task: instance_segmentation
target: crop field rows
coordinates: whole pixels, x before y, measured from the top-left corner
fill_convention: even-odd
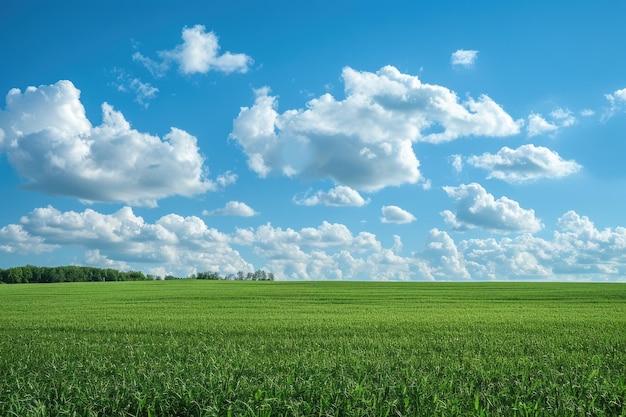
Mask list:
[[[177,281],[0,285],[0,416],[346,416],[561,415],[626,416],[626,285],[617,284],[511,283],[234,282],[185,280]]]

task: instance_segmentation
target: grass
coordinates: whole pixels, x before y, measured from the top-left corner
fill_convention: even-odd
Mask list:
[[[305,415],[328,416],[466,415],[486,416],[586,415],[626,416],[626,285],[614,284],[492,283],[346,283],[220,282],[187,280],[183,281],[16,285],[0,285],[0,416],[248,416]]]

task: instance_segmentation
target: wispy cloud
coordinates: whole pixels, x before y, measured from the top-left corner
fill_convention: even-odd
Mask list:
[[[472,67],[475,63],[477,59],[479,51],[475,50],[465,50],[461,49],[454,52],[451,56],[451,62],[452,66],[457,68],[461,67],[466,68]]]

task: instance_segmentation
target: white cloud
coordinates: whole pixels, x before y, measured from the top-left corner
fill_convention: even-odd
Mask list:
[[[487,178],[495,178],[511,183],[519,183],[537,180],[543,178],[559,178],[570,175],[579,171],[582,167],[573,160],[564,160],[555,152],[547,148],[531,144],[527,144],[515,149],[504,147],[495,154],[485,153],[480,156],[472,156],[466,159],[470,165],[490,171]]]
[[[584,109],[580,112],[581,116],[587,117],[595,115],[595,111],[591,109]]]
[[[26,240],[45,246],[46,251],[61,245],[81,246],[86,252],[85,262],[105,267],[112,265],[142,265],[150,267],[166,266],[169,273],[180,276],[186,276],[199,271],[214,271],[226,274],[241,271],[253,271],[252,265],[245,261],[236,250],[231,247],[229,236],[209,227],[198,217],[184,217],[174,214],[163,216],[154,223],[146,223],[142,217],[136,216],[130,207],[125,207],[112,214],[102,214],[90,209],[80,212],[69,211],[63,212],[51,207],[37,209],[21,219],[19,225],[10,225],[0,230],[10,228],[19,229],[19,233],[13,237],[6,233],[6,242],[0,249],[6,252],[24,251],[20,244]]]
[[[382,206],[382,212],[383,216],[380,220],[384,223],[388,223],[405,224],[410,223],[416,220],[415,216],[407,211],[397,206]]]
[[[456,214],[446,210],[441,213],[447,223],[455,230],[461,231],[479,227],[499,233],[522,232],[536,232],[542,228],[542,224],[535,216],[534,210],[521,208],[519,203],[506,197],[502,197],[497,200],[479,184],[472,183],[468,185],[463,184],[457,187],[447,186],[443,188],[447,195],[455,200]]]
[[[626,273],[626,228],[620,227],[599,230],[589,218],[570,210],[561,217],[551,239],[542,239],[526,233],[511,237],[461,240],[457,242],[445,231],[432,228],[424,250],[402,257],[403,241],[395,235],[392,248],[384,248],[373,234],[366,232],[354,234],[344,225],[325,222],[316,227],[308,227],[298,230],[284,229],[267,224],[254,229],[238,229],[230,236],[209,227],[196,216],[185,217],[169,214],[149,224],[127,207],[111,214],[102,214],[90,209],[80,212],[62,212],[52,207],[37,209],[21,219],[19,225],[11,224],[0,228],[0,251],[18,254],[50,251],[69,245],[85,249],[84,263],[98,266],[141,270],[158,275],[186,276],[201,271],[214,271],[224,275],[241,270],[245,272],[260,268],[272,271],[278,279],[406,280],[411,279],[446,280],[471,279],[506,279],[576,280],[603,279],[622,280]],[[255,268],[234,249],[234,245],[250,247],[263,263]]]
[[[529,137],[551,132],[558,130],[558,126],[545,120],[540,114],[531,113],[528,117],[527,133]]]
[[[314,195],[305,194],[301,197],[297,196],[294,197],[293,202],[298,205],[313,206],[321,204],[327,206],[351,206],[360,207],[369,203],[371,199],[365,199],[355,190],[346,186],[338,186],[326,192],[319,190]]]
[[[116,80],[112,84],[118,91],[125,92],[131,92],[135,94],[135,101],[139,104],[146,108],[149,107],[149,101],[155,98],[159,90],[159,89],[148,83],[142,81],[138,78],[134,78],[130,76],[123,70],[116,68],[111,72],[116,75]]]
[[[58,248],[58,245],[45,243],[42,237],[29,235],[27,231],[25,231],[21,225],[11,224],[0,228],[0,251],[8,253],[23,254],[48,252]]]
[[[463,160],[461,155],[455,154],[450,157],[451,163],[455,173],[459,173],[462,171],[463,167]]]
[[[258,213],[246,204],[242,202],[236,201],[229,201],[224,208],[208,211],[204,210],[203,215],[211,215],[230,216],[251,217],[257,215]]]
[[[136,95],[136,102],[145,107],[149,106],[148,100],[154,99],[159,91],[158,88],[154,87],[149,83],[143,83],[139,78],[135,78],[130,81],[129,87]]]
[[[571,126],[577,122],[577,120],[573,113],[568,109],[556,108],[549,114],[550,117],[550,121],[546,120],[541,114],[531,113],[528,117],[527,131],[528,137],[531,137],[544,134],[554,134],[561,128]]]
[[[519,126],[500,106],[483,94],[477,101],[470,97],[461,103],[455,93],[442,86],[424,84],[415,76],[400,73],[395,67],[387,66],[375,73],[355,71],[347,66],[343,71],[346,99],[338,100],[328,93],[308,102],[305,109],[289,110],[281,114],[277,113],[277,99],[269,94],[269,88],[256,89],[256,100],[252,107],[243,107],[234,122],[231,137],[237,140],[247,155],[249,167],[263,178],[273,172],[291,176],[298,175],[310,178],[332,179],[336,183],[360,190],[374,191],[387,187],[420,181],[419,163],[412,147],[414,142],[445,142],[464,136],[483,136],[502,137],[519,133]]]
[[[463,278],[509,280],[507,279],[560,280],[622,280],[626,270],[626,228],[620,227],[612,229],[598,230],[586,216],[581,216],[573,211],[568,211],[558,221],[558,227],[551,240],[542,239],[526,233],[513,238],[504,237],[499,240],[492,238],[463,240],[457,244],[446,234],[435,229],[431,233],[431,241],[426,249],[417,255],[421,262],[420,274],[426,278],[435,279],[454,279]]]
[[[400,238],[395,238],[393,248],[389,249],[383,248],[372,233],[362,232],[355,236],[343,225],[325,222],[316,228],[306,228],[299,230],[275,228],[269,224],[258,228],[254,233],[254,250],[257,255],[267,260],[265,267],[281,279],[304,279],[385,280],[396,279],[404,280],[412,278],[415,262],[413,258],[399,256],[397,252],[402,245]]]
[[[626,104],[626,88],[614,91],[616,92],[610,94],[605,94],[605,98],[610,102],[610,108],[606,110],[602,116],[602,120],[606,120],[612,117],[617,113],[622,111]]]
[[[574,124],[577,120],[569,109],[555,108],[550,114],[551,118],[561,127],[568,127]]]
[[[60,81],[52,85],[27,88],[23,93],[15,88],[8,93],[6,111],[0,111],[0,125],[6,138],[0,145],[0,151],[6,151],[10,162],[20,176],[29,180],[23,187],[51,194],[74,197],[87,201],[123,202],[128,204],[154,206],[159,199],[175,195],[189,196],[217,189],[219,185],[205,177],[204,159],[200,154],[195,137],[180,129],[173,128],[162,138],[134,130],[122,114],[105,102],[102,106],[102,124],[94,127],[86,117],[84,108],[79,98],[81,92],[69,81]]]
[[[480,51],[474,50],[458,50],[451,54],[451,64],[455,67],[472,67],[475,63],[477,59],[478,53]]]
[[[172,63],[176,63],[181,73],[186,74],[200,73],[205,74],[212,70],[229,74],[235,72],[246,73],[253,61],[248,55],[241,53],[234,54],[230,52],[220,53],[220,47],[217,35],[213,32],[207,32],[204,25],[196,25],[190,28],[186,27],[182,30],[183,43],[172,50],[160,51],[158,54],[161,60],[160,62],[144,56],[138,52],[133,55],[133,59],[141,63],[156,77],[163,77]]]

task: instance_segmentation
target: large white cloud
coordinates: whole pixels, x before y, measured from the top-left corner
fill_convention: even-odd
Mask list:
[[[277,97],[271,96],[268,88],[256,89],[256,101],[251,107],[243,107],[234,122],[231,137],[237,140],[247,155],[249,167],[263,178],[273,172],[290,176],[299,175],[310,178],[328,178],[339,184],[362,190],[374,191],[385,187],[418,182],[421,178],[419,163],[412,146],[414,142],[445,142],[464,136],[484,136],[501,137],[519,133],[519,125],[496,103],[484,94],[477,100],[470,97],[463,101],[452,91],[444,87],[422,83],[418,77],[402,73],[392,66],[386,66],[375,73],[358,71],[345,67],[342,74],[345,85],[345,99],[338,100],[328,93],[308,102],[305,109],[288,110],[281,114],[277,110]]]
[[[537,180],[543,178],[560,178],[578,172],[582,167],[573,160],[564,160],[555,152],[547,148],[530,144],[525,144],[516,149],[504,147],[495,154],[485,153],[480,156],[472,156],[467,158],[467,163],[475,167],[485,169],[489,171],[487,178],[494,178],[503,180],[510,183],[519,183]]]
[[[540,220],[535,217],[534,210],[521,208],[519,203],[504,196],[497,200],[478,183],[464,184],[457,187],[448,186],[442,187],[448,196],[455,200],[456,213],[446,210],[441,213],[448,224],[455,230],[461,231],[479,227],[488,230],[499,233],[524,232],[535,232],[543,228]]]
[[[253,61],[247,54],[226,52],[220,54],[220,47],[217,35],[213,32],[207,32],[204,25],[196,25],[190,28],[186,27],[182,30],[183,43],[172,49],[158,52],[161,61],[155,61],[137,52],[133,55],[133,59],[141,63],[156,77],[163,76],[169,68],[171,63],[176,63],[181,73],[186,74],[200,73],[205,74],[211,71],[217,71],[225,73],[239,72],[246,73]]]
[[[293,200],[295,204],[309,206],[321,205],[332,206],[353,206],[360,207],[369,203],[371,199],[365,199],[355,190],[346,186],[338,186],[326,192],[320,190],[313,194],[312,195],[308,192],[301,196],[295,196]]]
[[[190,196],[217,189],[219,185],[207,178],[203,157],[200,153],[195,137],[180,129],[173,128],[162,138],[134,130],[122,114],[105,102],[102,106],[102,124],[94,127],[86,117],[84,108],[80,100],[80,91],[69,81],[60,81],[52,85],[28,88],[23,92],[17,89],[11,90],[6,99],[6,110],[0,112],[0,127],[4,133],[4,140],[0,142],[0,151],[7,152],[9,161],[19,175],[29,180],[23,187],[55,195],[65,195],[88,201],[123,202],[128,204],[155,206],[158,199],[176,195]]]

